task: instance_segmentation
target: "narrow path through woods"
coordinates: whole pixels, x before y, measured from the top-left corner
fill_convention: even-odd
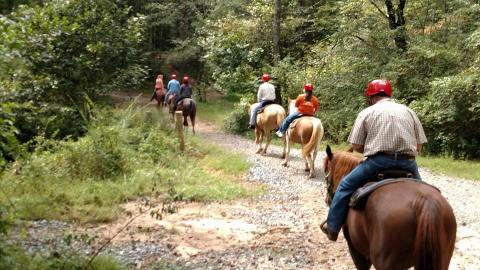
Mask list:
[[[281,148],[272,145],[266,156],[255,154],[254,142],[243,137],[224,133],[218,127],[205,122],[197,121],[197,135],[229,150],[243,154],[252,166],[244,181],[263,184],[266,188],[265,194],[257,198],[207,204],[197,203],[182,203],[177,205],[178,211],[159,220],[151,216],[149,212],[139,213],[142,202],[132,202],[123,207],[133,216],[140,215],[118,235],[106,249],[104,253],[110,254],[123,261],[141,268],[153,263],[184,269],[354,269],[343,236],[336,242],[329,242],[319,229],[319,224],[326,216],[327,208],[324,202],[325,188],[320,166],[323,153],[319,154],[316,163],[316,177],[308,180],[298,149],[292,149],[292,159],[288,169],[281,165]],[[421,169],[421,174],[425,181],[439,187],[454,208],[458,224],[458,232],[456,249],[450,269],[480,269],[480,220],[480,199],[478,195],[480,183],[452,178],[437,174]],[[92,228],[75,228],[80,232],[98,235],[100,240],[108,239],[123,227],[132,217],[125,216],[110,224],[106,224]]]
[[[141,228],[133,231],[144,231],[147,224],[154,226],[138,238],[139,243],[153,241],[153,244],[165,244],[166,254],[153,254],[148,260],[157,260],[161,258],[175,265],[192,269],[354,269],[343,237],[334,243],[327,240],[319,229],[319,224],[326,216],[327,208],[324,202],[325,190],[320,164],[324,154],[317,156],[316,169],[317,173],[315,179],[308,179],[298,150],[292,150],[293,159],[288,169],[281,165],[281,147],[272,146],[266,156],[256,155],[253,141],[243,137],[224,133],[218,127],[198,120],[197,125],[198,135],[229,150],[244,154],[251,166],[245,180],[264,184],[268,190],[259,198],[223,203],[201,204],[184,204],[179,207],[179,212],[171,215],[159,222],[148,217],[137,221]],[[454,208],[459,226],[457,247],[450,269],[480,269],[480,224],[476,217],[480,216],[478,192],[479,183],[451,178],[435,174],[422,169],[421,173],[425,181],[438,186]],[[161,231],[160,237],[154,236]]]

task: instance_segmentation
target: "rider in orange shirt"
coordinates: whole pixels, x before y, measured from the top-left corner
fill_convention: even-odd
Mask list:
[[[297,107],[297,111],[292,113],[287,117],[284,120],[278,131],[276,132],[276,136],[283,137],[290,124],[296,119],[302,116],[313,116],[319,108],[319,103],[317,98],[313,94],[313,85],[308,83],[304,87],[304,93],[298,96],[295,103],[295,107]]]

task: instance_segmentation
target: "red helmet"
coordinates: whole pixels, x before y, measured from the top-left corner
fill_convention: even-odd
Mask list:
[[[379,80],[374,80],[369,83],[368,86],[366,93],[367,96],[372,96],[382,92],[386,94],[387,96],[391,97],[392,95],[392,88],[390,82],[387,80],[377,79]]]
[[[270,80],[270,75],[268,74],[263,74],[262,77],[262,81],[267,82]]]
[[[304,85],[304,90],[307,91],[313,91],[313,85],[309,83],[308,83]]]
[[[176,74],[172,74],[171,77],[172,79],[176,79]]]
[[[188,76],[184,76],[182,82],[184,83],[188,83],[189,79],[189,77]]]

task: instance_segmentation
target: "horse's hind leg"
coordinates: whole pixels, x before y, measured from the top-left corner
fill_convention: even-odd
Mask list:
[[[371,267],[372,263],[366,258],[362,255],[356,250],[354,248],[352,243],[351,242],[348,230],[348,227],[344,226],[343,229],[344,235],[347,242],[350,254],[355,265],[358,270],[369,270]]]
[[[286,167],[288,166],[289,157],[290,147],[290,142],[288,134],[286,134],[285,137],[285,149],[286,147],[285,159],[283,163],[281,164]]]
[[[193,134],[195,134],[195,115],[196,114],[192,113],[191,112],[190,117],[192,128]]]
[[[264,148],[262,154],[265,155],[267,151],[267,149],[270,143],[272,138],[272,135],[269,131],[266,135],[266,143]]]
[[[258,128],[255,130],[256,134],[256,139],[257,149],[256,153],[258,154],[262,152],[263,148],[262,150],[263,136],[263,132],[261,131]]]

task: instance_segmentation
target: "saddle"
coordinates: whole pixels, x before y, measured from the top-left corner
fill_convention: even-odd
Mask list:
[[[291,129],[295,128],[295,127],[299,120],[301,120],[301,118],[306,117],[312,117],[309,115],[301,115],[301,116],[297,118],[289,125],[288,129]]]
[[[387,171],[382,171],[377,174],[377,182],[370,182],[366,184],[362,187],[356,190],[350,199],[349,206],[355,209],[359,210],[363,209],[370,194],[374,192],[377,189],[383,186],[394,183],[412,181],[419,181],[413,178],[413,173],[409,171],[403,170],[385,170]],[[423,182],[419,183],[427,184]]]
[[[257,115],[263,113],[266,108],[270,105],[275,104],[273,101],[270,103],[268,103],[263,107],[259,109],[258,108]]]

